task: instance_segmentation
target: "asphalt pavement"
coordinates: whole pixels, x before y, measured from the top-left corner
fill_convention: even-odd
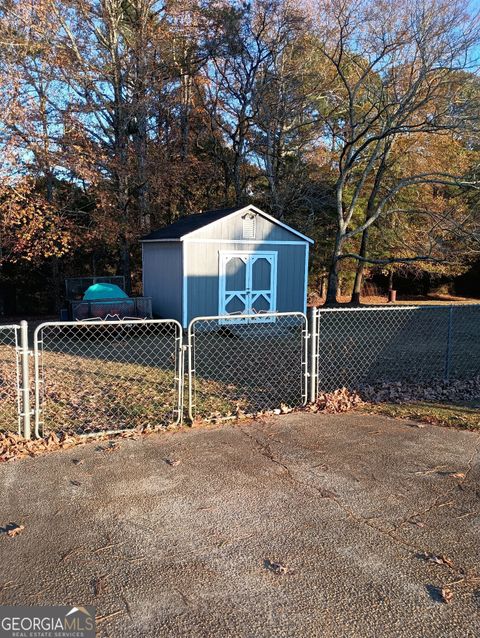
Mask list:
[[[115,638],[204,637],[420,637],[480,637],[480,438],[479,434],[361,414],[323,415],[296,413],[256,422],[189,429],[152,435],[134,440],[120,439],[117,446],[93,442],[69,450],[0,465],[0,528],[14,522],[25,527],[15,538],[0,532],[0,604],[41,604],[96,605],[99,636]]]

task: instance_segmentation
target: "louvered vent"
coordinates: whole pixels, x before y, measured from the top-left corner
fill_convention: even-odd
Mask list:
[[[243,217],[243,239],[255,239],[256,233],[256,216],[249,214]]]

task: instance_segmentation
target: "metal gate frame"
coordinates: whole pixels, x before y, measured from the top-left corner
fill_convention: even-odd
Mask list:
[[[34,364],[35,407],[34,432],[35,438],[41,438],[43,434],[43,423],[42,419],[44,399],[42,391],[45,386],[43,371],[43,340],[42,335],[44,327],[75,327],[79,329],[97,326],[152,325],[165,325],[169,324],[175,328],[175,346],[176,360],[174,381],[176,386],[176,404],[174,409],[178,415],[171,425],[178,425],[183,419],[184,371],[184,361],[183,328],[177,320],[169,319],[155,319],[125,320],[117,321],[86,321],[44,322],[37,327],[34,332],[34,347],[33,352]],[[106,430],[78,435],[88,438],[131,431],[131,428],[120,428],[122,429]]]
[[[303,321],[301,342],[303,347],[303,355],[301,363],[302,373],[301,372],[302,384],[302,400],[301,405],[304,406],[308,403],[309,376],[310,378],[308,349],[310,339],[309,328],[309,323],[306,314],[301,312],[282,312],[278,313],[260,313],[240,316],[249,322],[242,325],[238,323],[238,315],[220,315],[196,317],[190,321],[187,331],[188,369],[188,418],[192,423],[195,419],[195,401],[194,397],[195,377],[195,324],[202,321],[207,321],[218,322],[219,327],[223,328],[230,323],[235,327],[242,328],[247,328],[255,324],[268,325],[271,327],[275,322],[277,318],[288,317],[299,317]]]
[[[14,351],[15,385],[14,383],[15,402],[17,407],[16,411],[17,429],[18,434],[21,435],[25,420],[29,418],[30,411],[29,407],[28,380],[28,356],[24,356],[25,347],[26,321],[19,324],[12,324],[0,325],[0,334],[5,333],[12,333],[12,346]],[[4,341],[0,339],[2,346]]]

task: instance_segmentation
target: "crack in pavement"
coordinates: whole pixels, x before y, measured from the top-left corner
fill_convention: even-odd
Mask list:
[[[438,496],[429,506],[422,510],[414,512],[411,514],[405,517],[391,529],[393,533],[412,521],[412,519],[419,518],[424,518],[434,510],[446,505],[448,497],[454,494],[459,488],[463,487],[469,475],[473,468],[475,457],[480,454],[480,442],[474,449],[467,463],[464,477],[447,490]]]
[[[330,501],[357,523],[383,535],[395,544],[414,551],[416,555],[425,554],[436,554],[433,551],[420,548],[414,543],[395,534],[397,529],[401,529],[400,525],[391,529],[384,528],[372,523],[372,520],[356,513],[345,504],[341,502],[336,494],[330,491],[299,479],[294,476],[288,465],[277,458],[274,454],[269,444],[262,441],[239,426],[239,431],[254,444],[255,448],[262,456],[270,461],[284,470],[285,475],[291,483],[299,486],[304,489],[309,489],[314,491],[320,495],[322,499]],[[474,452],[469,460],[463,483],[472,469],[475,457],[480,451],[480,444]],[[469,572],[462,567],[453,566],[448,568],[454,573],[463,577]],[[435,502],[428,510],[432,510],[435,506]],[[458,486],[453,486],[450,491],[452,491]]]
[[[397,538],[391,535],[390,531],[373,524],[370,519],[358,515],[340,501],[335,493],[294,477],[290,469],[286,464],[275,457],[269,444],[262,441],[240,427],[239,429],[250,441],[254,443],[257,450],[261,455],[283,469],[285,474],[291,482],[305,489],[305,488],[315,491],[323,499],[331,501],[345,513],[356,521],[378,532],[388,536],[393,540],[411,546],[408,542]]]

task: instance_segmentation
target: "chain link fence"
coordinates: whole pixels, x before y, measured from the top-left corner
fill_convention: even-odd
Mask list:
[[[465,305],[463,306],[453,306],[450,308],[451,318],[448,352],[447,375],[447,380],[461,380],[470,379],[480,374],[480,305]]]
[[[287,410],[304,405],[307,399],[307,321],[305,315],[298,313],[276,313],[278,314],[242,316],[241,324],[236,316],[223,316],[193,319],[188,329],[189,361],[189,418],[217,419],[232,417],[242,414],[253,414],[275,410]]]
[[[30,432],[39,438],[52,431],[89,435],[149,427],[160,427],[180,422],[183,415],[184,377],[184,351],[188,350],[188,417],[214,420],[276,411],[287,412],[307,404],[307,393],[313,402],[320,393],[345,386],[352,390],[384,383],[470,380],[480,374],[480,305],[458,306],[411,306],[313,309],[310,325],[303,313],[285,313],[197,318],[192,321],[185,337],[179,323],[173,320],[139,320],[44,323],[35,330],[33,360],[28,349],[27,324],[0,326],[0,431],[20,431],[29,439]],[[34,363],[33,384],[29,382],[29,366]],[[30,414],[35,415],[34,426],[30,424]]]
[[[182,409],[182,329],[178,322],[171,320],[64,322],[44,323],[37,328],[34,335],[35,373],[35,401],[36,405],[35,434],[40,437],[51,431],[90,435],[95,433],[116,432],[132,428],[159,427],[180,421]]]
[[[331,391],[344,386],[350,389],[359,389],[362,385],[381,382],[423,382],[433,380],[450,380],[467,378],[480,374],[480,306],[418,306],[318,309],[316,330],[317,334],[316,353],[317,392]]]
[[[19,342],[20,326],[16,325],[4,325],[0,327],[0,431],[20,432],[21,423],[20,368]]]

